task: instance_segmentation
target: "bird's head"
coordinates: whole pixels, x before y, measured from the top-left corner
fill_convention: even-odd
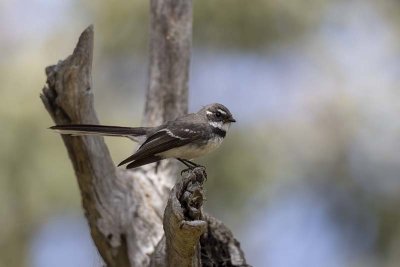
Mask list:
[[[223,105],[218,103],[214,103],[206,106],[201,109],[200,112],[205,114],[207,120],[210,125],[217,128],[227,131],[228,130],[231,123],[236,122],[228,108]]]

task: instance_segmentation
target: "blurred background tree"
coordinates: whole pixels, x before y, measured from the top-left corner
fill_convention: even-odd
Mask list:
[[[209,177],[207,183],[208,211],[225,221],[237,233],[250,264],[257,266],[291,267],[300,266],[374,266],[395,267],[400,263],[400,211],[398,207],[400,195],[400,152],[398,144],[400,132],[398,91],[400,62],[398,13],[400,9],[399,1],[283,1],[263,0],[247,2],[235,0],[203,0],[194,2],[194,51],[191,74],[190,108],[193,112],[202,105],[214,102],[225,103],[239,120],[220,150],[202,160],[208,167]],[[81,211],[75,178],[60,138],[46,130],[51,123],[38,97],[45,78],[43,69],[71,51],[80,32],[91,22],[96,28],[93,78],[96,105],[102,124],[138,125],[142,113],[147,66],[148,1],[12,1],[2,0],[0,4],[0,100],[0,118],[3,126],[0,155],[0,266],[14,267],[27,266],[100,266],[100,260],[93,249]],[[115,161],[119,161],[135,147],[129,141],[109,138],[108,143]],[[220,186],[231,182],[228,190],[220,192]]]

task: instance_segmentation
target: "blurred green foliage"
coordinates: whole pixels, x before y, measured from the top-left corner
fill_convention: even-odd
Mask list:
[[[212,204],[206,204],[207,210],[215,215],[219,214],[228,207],[235,208],[237,212],[242,212],[249,198],[257,189],[260,185],[269,183],[269,179],[273,177],[273,173],[275,161],[272,157],[271,150],[268,150],[268,143],[265,142],[268,137],[262,133],[258,133],[259,129],[248,129],[252,132],[256,133],[253,140],[248,140],[247,132],[231,129],[231,131],[221,148],[203,159],[202,160],[207,168],[209,175],[206,186],[207,194],[207,201]],[[226,214],[230,227],[240,224],[240,216],[236,213]]]
[[[223,0],[219,1],[207,0],[201,1],[194,1],[194,46],[199,47],[210,46],[225,49],[264,49],[273,48],[280,45],[286,45],[295,39],[303,36],[317,25],[322,13],[322,10],[327,3],[322,0],[311,0],[303,1],[299,0],[291,1],[259,0],[248,1],[236,0]]]
[[[147,50],[147,46],[149,27],[149,1],[144,0],[134,1],[118,1],[118,3],[111,1],[105,1],[97,2],[87,0],[76,2],[76,8],[79,9],[83,8],[85,15],[89,16],[94,23],[97,31],[96,38],[103,57],[108,55],[111,57],[121,55],[128,55],[134,53],[140,54]]]
[[[204,48],[209,47],[228,49],[267,49],[285,45],[303,36],[317,27],[324,9],[329,4],[322,0],[293,1],[255,0],[248,2],[240,0],[203,0],[194,2],[193,15],[194,19],[193,26],[194,47]],[[149,25],[149,1],[144,0],[136,1],[121,1],[117,4],[111,1],[95,2],[86,0],[82,2],[76,2],[77,8],[84,8],[84,12],[94,21],[100,36],[98,41],[103,54],[114,56],[136,53],[141,54],[146,53],[147,48]]]

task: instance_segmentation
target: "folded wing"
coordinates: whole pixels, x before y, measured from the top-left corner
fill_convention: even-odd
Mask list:
[[[139,148],[134,154],[121,162],[118,166],[120,166],[132,161],[139,162],[146,162],[146,164],[150,163],[147,161],[157,161],[156,158],[159,160],[163,158],[158,157],[157,154],[161,153],[174,148],[186,145],[200,137],[199,135],[190,135],[181,133],[177,134],[172,133],[169,129],[162,129],[147,138],[147,139]],[[131,164],[126,167],[129,168],[138,167],[137,164]],[[142,164],[138,166],[145,165]]]

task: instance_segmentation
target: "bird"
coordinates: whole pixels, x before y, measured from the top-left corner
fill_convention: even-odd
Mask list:
[[[191,113],[181,116],[155,127],[132,127],[112,126],[85,124],[74,124],[56,125],[49,128],[61,134],[68,134],[74,136],[89,135],[116,136],[127,137],[139,143],[139,148],[130,156],[118,164],[119,167],[126,164],[126,169],[131,169],[170,158],[174,158],[180,161],[189,169],[202,166],[192,161],[194,159],[205,155],[217,149],[222,143],[232,123],[236,122],[232,114],[227,107],[218,103],[214,103],[203,107],[196,113]]]

